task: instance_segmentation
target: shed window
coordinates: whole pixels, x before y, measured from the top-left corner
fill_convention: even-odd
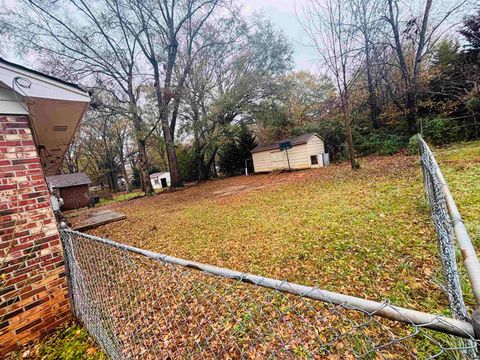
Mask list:
[[[154,181],[155,184],[159,184],[159,180],[157,177]]]
[[[311,160],[311,165],[318,165],[318,156],[316,155],[312,155],[310,156]]]

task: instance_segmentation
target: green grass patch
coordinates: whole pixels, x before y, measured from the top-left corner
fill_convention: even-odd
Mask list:
[[[14,353],[10,354],[7,360],[28,359],[55,360],[104,360],[108,359],[106,355],[96,347],[86,330],[78,324],[66,324],[37,342],[30,345]]]
[[[133,191],[129,193],[122,193],[113,195],[113,199],[106,199],[104,198],[100,199],[98,206],[110,205],[119,202],[121,202],[137,198],[143,197],[144,193],[140,191]]]

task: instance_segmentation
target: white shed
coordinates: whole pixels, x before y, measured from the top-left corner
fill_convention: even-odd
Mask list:
[[[152,185],[154,189],[160,189],[168,187],[170,187],[171,183],[170,173],[168,172],[161,172],[157,173],[154,173],[150,175],[150,180]]]
[[[255,172],[268,172],[276,170],[289,169],[288,161],[291,169],[305,169],[322,167],[328,165],[329,161],[328,153],[326,153],[323,139],[318,134],[312,133],[302,135],[282,140],[268,144],[260,144],[251,151],[254,165]],[[280,150],[280,144],[286,142],[290,142],[293,148],[286,150]],[[288,152],[288,160],[287,157],[287,150]]]

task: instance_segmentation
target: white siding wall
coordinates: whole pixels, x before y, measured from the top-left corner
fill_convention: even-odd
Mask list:
[[[290,158],[290,164],[292,169],[303,169],[308,168],[310,167],[308,151],[308,147],[307,144],[305,144],[301,145],[293,146],[292,149],[288,150],[289,160]],[[288,165],[284,168],[288,168]]]
[[[317,136],[313,136],[307,143],[309,155],[309,163],[310,161],[310,156],[313,155],[317,155],[318,159],[318,166],[312,165],[312,167],[318,167],[323,166],[322,154],[325,152],[324,141],[318,137]]]
[[[252,158],[254,163],[254,171],[257,172],[265,172],[272,171],[273,169],[273,165],[271,159],[270,151],[264,151],[262,152],[257,152],[252,154]]]
[[[309,149],[310,154],[318,154],[323,153],[325,152],[324,141],[318,137],[317,136],[313,136],[308,142],[307,144]]]
[[[275,150],[268,150],[261,152],[253,153],[252,156],[254,164],[254,168],[255,172],[265,172],[283,169],[288,169],[288,165],[286,153],[285,151]],[[310,167],[307,144],[295,146],[288,150],[288,153],[291,169],[304,169]]]
[[[162,178],[165,178],[167,183],[167,186],[170,187],[171,183],[170,173],[166,173],[164,174],[159,176],[151,177],[150,178],[151,183],[154,189],[160,189],[162,188],[161,181]],[[157,184],[155,180],[159,180]]]
[[[305,169],[313,167],[323,166],[322,155],[325,151],[323,140],[316,136],[313,136],[306,144],[293,146],[288,152],[291,169]],[[265,151],[259,152],[252,154],[255,172],[266,172],[283,169],[288,169],[288,163],[285,151],[275,150],[269,150]],[[318,166],[311,165],[310,155],[318,155]]]

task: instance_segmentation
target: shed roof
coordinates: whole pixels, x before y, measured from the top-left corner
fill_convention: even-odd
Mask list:
[[[88,176],[84,173],[73,173],[71,174],[65,174],[50,176],[46,176],[47,183],[51,184],[52,188],[63,188],[70,187],[74,186],[87,185],[91,183],[91,181]]]
[[[253,149],[252,149],[251,153],[253,153],[271,150],[279,149],[279,147],[280,143],[289,141],[292,145],[293,146],[306,144],[313,136],[317,136],[317,137],[321,138],[318,134],[314,133],[307,133],[302,135],[294,137],[287,138],[273,142],[273,143],[262,143],[258,145]]]
[[[150,175],[150,179],[151,178],[162,176],[170,173],[168,172],[158,172],[157,173],[153,173]]]

